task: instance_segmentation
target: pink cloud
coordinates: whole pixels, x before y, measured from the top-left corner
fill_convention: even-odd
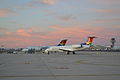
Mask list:
[[[98,9],[100,10],[96,10],[96,12],[101,13],[113,13],[114,11],[115,10],[107,9]]]
[[[40,3],[50,5],[54,5],[57,1],[58,0],[34,0],[33,3]]]
[[[52,45],[57,45],[58,43],[61,39],[66,39],[67,37],[68,41],[67,44],[78,44],[82,42],[85,42],[88,36],[95,36],[99,37],[93,42],[96,44],[106,44],[111,42],[107,41],[112,37],[116,37],[120,35],[119,30],[114,31],[110,29],[100,26],[99,26],[94,27],[93,25],[91,29],[91,26],[84,26],[84,28],[81,24],[81,26],[71,26],[67,27],[55,25],[48,27],[52,29],[52,30],[48,32],[44,32],[44,34],[39,32],[37,32],[37,34],[31,29],[19,29],[15,31],[17,32],[9,33],[11,32],[6,32],[7,36],[5,36],[1,37],[0,42],[2,45],[3,41],[7,47],[19,47],[36,46],[43,46],[47,45],[45,46]]]
[[[0,17],[5,17],[9,15],[10,14],[16,13],[14,11],[7,9],[0,9]]]
[[[55,26],[51,26],[49,27],[53,29],[54,30],[44,34],[40,34],[36,35],[38,36],[34,35],[35,38],[35,36],[40,38],[41,39],[45,40],[46,42],[46,39],[48,43],[46,44],[50,45],[54,44],[54,40],[55,41],[67,38],[71,40],[72,40],[71,43],[77,43],[73,41],[77,41],[80,43],[80,42],[82,39],[80,38],[85,38],[90,35],[93,35],[94,33],[86,29],[82,28],[78,26],[65,27],[61,26],[53,25]]]
[[[115,27],[118,31],[120,29],[120,25],[116,25]]]
[[[56,3],[56,0],[42,0],[43,3],[46,4],[52,5]]]
[[[91,34],[91,32],[86,30],[87,29],[82,28],[78,26],[65,27],[59,26],[52,26],[50,27],[56,30],[50,33],[53,35],[57,34],[56,33],[62,36],[66,35],[68,36],[71,35],[80,35],[77,33],[86,34]],[[63,34],[64,34],[65,35],[63,35]]]
[[[12,33],[13,32],[6,32],[6,33],[8,36],[2,38],[2,42],[3,41],[7,43],[6,45],[10,46],[10,45],[19,47],[22,46],[22,47],[25,46],[35,46],[35,45],[37,46],[44,45],[42,46],[47,45],[57,45],[60,40],[63,39],[67,38],[71,40],[71,41],[68,42],[72,43],[76,43],[76,41],[80,43],[81,39],[79,39],[83,37],[87,38],[85,36],[90,34],[92,33],[86,30],[76,26],[73,29],[73,26],[69,27],[55,26],[51,26],[48,28],[52,28],[53,30],[43,34],[44,33],[40,34],[41,33],[34,34],[34,31],[30,29],[24,30],[26,29],[19,29]]]
[[[98,13],[120,13],[120,10],[116,9],[96,9],[95,11]]]
[[[10,32],[5,32],[6,35],[12,35],[14,33]]]
[[[26,36],[26,38],[22,37],[18,36],[20,37],[16,36],[5,36],[1,38],[0,41],[1,44],[8,48],[14,48],[21,47],[25,47],[25,46],[30,44],[29,39],[28,40]],[[28,43],[27,44],[27,42],[28,42]]]
[[[27,37],[31,37],[32,35],[29,33],[33,31],[31,30],[20,29],[16,31],[16,35],[17,34],[21,36]]]
[[[119,30],[116,30],[116,31],[109,28],[101,27],[103,26],[99,27],[101,26],[92,27],[92,28],[89,26],[88,25],[86,29],[85,27],[87,26],[82,27],[81,25],[81,27],[79,26],[63,27],[61,26],[50,26],[55,29],[53,32],[49,33],[48,37],[47,35],[46,37],[50,39],[53,39],[51,38],[59,40],[57,39],[60,39],[67,38],[71,40],[70,43],[71,44],[76,43],[85,42],[86,38],[89,36],[95,36],[99,37],[97,41],[95,40],[94,42],[97,44],[108,44],[109,43],[108,39],[112,37],[118,37],[120,35]],[[105,38],[101,40],[98,40],[102,38]],[[104,32],[104,36],[103,34]],[[107,42],[104,42],[105,41]]]

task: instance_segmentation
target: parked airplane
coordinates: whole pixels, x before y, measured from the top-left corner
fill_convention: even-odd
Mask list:
[[[75,53],[75,51],[83,50],[87,48],[90,48],[92,46],[92,42],[94,38],[97,38],[93,36],[94,37],[88,37],[88,41],[87,39],[86,43],[82,43],[77,45],[73,45],[59,46],[54,46],[50,47],[45,50],[45,53],[49,54],[51,52],[58,52],[56,51],[61,52],[66,52],[68,55],[71,51],[74,55]]]
[[[53,47],[51,46],[30,46],[21,50],[24,52],[26,52],[30,50],[30,49],[34,49],[39,51],[40,50],[45,49],[49,47]],[[63,39],[65,40],[61,40],[61,42],[57,45],[55,46],[65,46],[65,45],[67,41],[67,39]]]

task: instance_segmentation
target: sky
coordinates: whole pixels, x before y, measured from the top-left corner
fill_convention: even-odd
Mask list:
[[[0,0],[0,46],[3,46],[7,48],[17,48],[31,46],[38,46],[57,45],[61,39],[68,39],[67,45],[68,44],[79,44],[83,42],[86,42],[87,37],[90,36],[94,36],[99,37],[95,39],[93,43],[96,45],[111,45],[110,39],[115,37],[116,41],[115,45],[120,46],[120,0]]]

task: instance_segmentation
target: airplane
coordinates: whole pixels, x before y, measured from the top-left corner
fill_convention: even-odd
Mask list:
[[[92,46],[93,46],[92,42],[94,38],[97,38],[94,36],[92,37],[88,37],[88,41],[87,39],[86,43],[82,43],[77,45],[73,45],[59,46],[55,46],[49,47],[43,52],[49,54],[51,53],[49,52],[66,52],[68,55],[71,51],[74,55],[75,53],[75,51],[83,50],[91,47]]]
[[[45,49],[49,47],[53,47],[51,46],[30,46],[26,48],[23,48],[22,50],[23,52],[27,52],[31,49],[33,49],[37,51],[40,51]],[[65,45],[67,41],[67,39],[63,39],[63,41],[62,39],[58,45],[55,46],[65,46]]]

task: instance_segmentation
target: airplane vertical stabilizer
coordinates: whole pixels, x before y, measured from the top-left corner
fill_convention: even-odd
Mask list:
[[[67,41],[67,39],[65,39],[61,41],[57,46],[65,46],[65,45]]]
[[[86,44],[92,46],[93,39],[97,37],[94,36],[92,37],[88,37],[88,41],[87,39]]]

